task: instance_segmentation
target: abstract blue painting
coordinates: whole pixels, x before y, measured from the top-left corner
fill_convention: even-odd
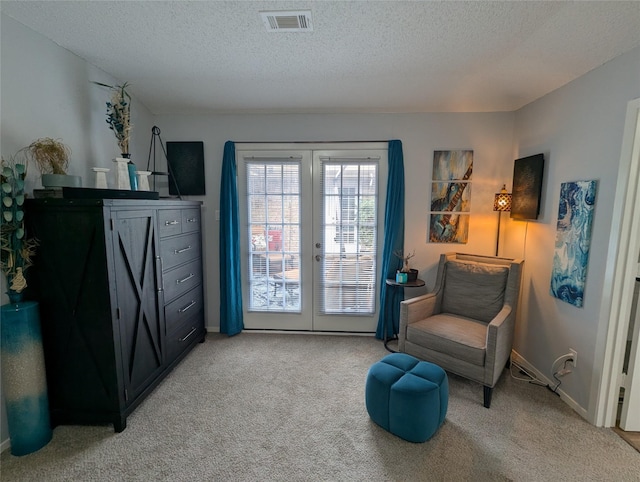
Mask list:
[[[551,280],[551,294],[557,298],[578,307],[582,307],[584,300],[584,290],[586,278],[592,227],[593,213],[595,207],[597,180],[561,183],[556,237]]]

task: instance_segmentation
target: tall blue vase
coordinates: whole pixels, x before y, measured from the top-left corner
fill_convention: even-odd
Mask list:
[[[38,302],[28,302],[12,303],[1,306],[1,338],[0,342],[2,370],[2,386],[6,404],[8,427],[11,443],[11,454],[18,456],[29,454],[45,446],[52,439],[52,431],[50,423],[44,357],[38,307]]]

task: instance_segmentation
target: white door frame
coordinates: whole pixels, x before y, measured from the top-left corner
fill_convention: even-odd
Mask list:
[[[604,293],[601,314],[601,319],[608,319],[607,325],[599,327],[597,347],[602,343],[606,343],[600,364],[597,359],[595,365],[603,367],[601,377],[595,377],[592,386],[592,401],[595,396],[595,403],[590,403],[589,419],[595,426],[613,427],[616,423],[620,387],[626,384],[628,392],[633,380],[633,365],[629,364],[629,375],[625,381],[622,373],[631,311],[631,307],[640,246],[640,220],[634,210],[640,200],[640,99],[635,99],[628,103],[612,219],[611,231],[605,276],[605,286],[612,286],[611,292]],[[635,386],[640,385],[640,357],[638,353],[638,338],[633,343],[631,361],[636,363]]]
[[[270,152],[281,158],[283,154],[295,152],[336,151],[346,152],[351,151],[388,151],[388,142],[373,141],[355,142],[277,142],[240,142],[235,144],[236,154],[236,159],[240,159],[244,153],[249,152],[253,153],[260,152],[262,156]],[[271,329],[292,331],[284,322],[279,324],[273,321],[284,316],[291,317],[308,315],[312,321],[315,315],[312,302],[303,303],[303,309],[302,313],[260,312],[260,316],[264,319],[267,326]],[[383,185],[384,189],[379,192],[381,206],[379,219],[380,225],[380,239],[383,243],[384,207],[384,200],[382,196],[386,196],[386,180]],[[304,243],[301,255],[313,263],[313,258],[310,243]],[[311,282],[311,270],[307,270],[301,282],[313,286]],[[312,172],[313,162],[308,162],[309,171],[302,174],[303,184]],[[386,174],[388,160],[386,156],[378,161]],[[379,310],[379,285],[376,291],[376,309]],[[247,300],[246,286],[243,281],[243,298]],[[369,329],[355,331],[375,332],[375,325]],[[381,259],[382,249],[381,243],[379,260]],[[239,196],[243,190],[239,185]],[[251,329],[261,329],[257,325]],[[326,326],[318,331],[327,330]],[[239,167],[239,174],[244,169]],[[243,266],[243,274],[247,272]],[[245,182],[239,178],[238,182]],[[306,186],[305,190],[312,187]],[[305,332],[310,328],[304,328]],[[310,327],[311,331],[316,328]]]

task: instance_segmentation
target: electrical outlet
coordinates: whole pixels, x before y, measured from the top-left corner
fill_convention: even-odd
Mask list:
[[[571,348],[570,347],[569,351],[573,358],[572,364],[574,368],[577,367],[577,351]]]

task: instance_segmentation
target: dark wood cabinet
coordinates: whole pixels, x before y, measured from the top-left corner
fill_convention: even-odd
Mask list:
[[[38,239],[39,244],[34,266],[28,271],[30,295],[40,302],[41,318],[52,424],[68,424],[113,423],[116,432],[126,428],[126,418],[144,398],[197,342],[205,337],[202,285],[200,203],[183,201],[38,199],[28,201],[26,217],[31,234]],[[179,219],[179,223],[166,225],[167,217]],[[180,216],[167,216],[173,212]]]

